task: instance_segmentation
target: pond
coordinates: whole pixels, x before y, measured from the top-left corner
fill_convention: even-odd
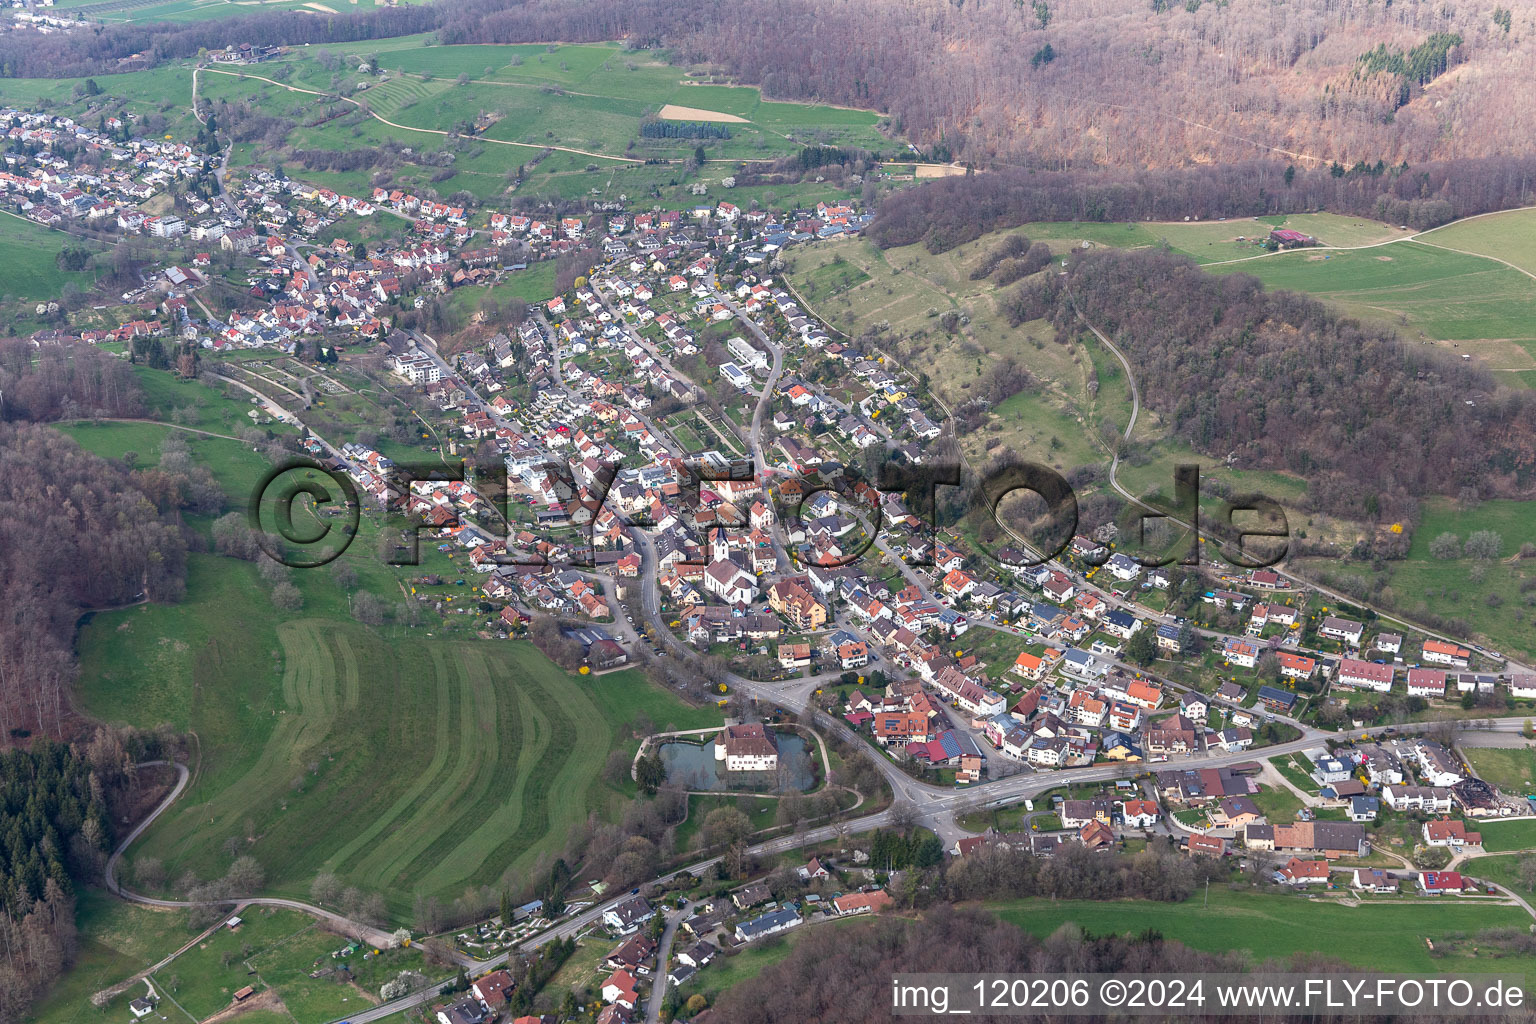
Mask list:
[[[706,791],[724,791],[772,792],[796,789],[807,791],[815,785],[814,752],[805,738],[794,732],[780,731],[775,736],[779,753],[778,771],[726,771],[725,762],[715,757],[714,735],[705,736],[702,743],[681,739],[670,739],[659,745],[658,752],[666,769],[668,781],[680,782],[687,790]]]

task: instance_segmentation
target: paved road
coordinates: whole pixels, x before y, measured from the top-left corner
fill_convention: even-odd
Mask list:
[[[656,968],[651,992],[647,1003],[646,1018],[648,1024],[659,1024],[660,1014],[668,984],[669,960],[672,948],[679,926],[692,912],[695,902],[690,900],[676,913],[667,917],[666,926],[656,952]]]

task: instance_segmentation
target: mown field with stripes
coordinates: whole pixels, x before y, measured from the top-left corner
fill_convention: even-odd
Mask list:
[[[452,899],[470,885],[492,884],[558,853],[571,829],[591,811],[617,814],[627,794],[599,778],[610,749],[634,750],[631,725],[642,713],[659,728],[703,726],[720,721],[717,711],[689,708],[633,671],[584,678],[562,672],[527,643],[441,639],[398,627],[377,631],[347,620],[275,614],[250,564],[199,554],[189,575],[189,601],[177,606],[146,606],[100,615],[82,630],[82,701],[91,714],[150,728],[163,721],[197,736],[194,783],[129,854],[128,879],[140,858],[159,858],[172,884],[188,871],[203,880],[220,876],[235,856],[248,853],[264,865],[270,893],[303,897],[316,873],[330,869],[348,883],[382,893],[401,920],[418,892]]]

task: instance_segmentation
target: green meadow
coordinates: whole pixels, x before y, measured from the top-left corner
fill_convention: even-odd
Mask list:
[[[1420,505],[1421,521],[1414,534],[1408,557],[1417,560],[1430,560],[1429,545],[1431,540],[1443,533],[1453,533],[1463,542],[1473,532],[1491,530],[1498,533],[1503,541],[1500,557],[1514,556],[1523,543],[1536,542],[1536,503],[1501,499],[1482,501],[1466,508],[1450,498],[1434,497],[1425,499]]]
[[[1259,278],[1267,287],[1306,292],[1333,303],[1348,313],[1403,329],[1407,337],[1450,343],[1463,352],[1486,355],[1492,368],[1525,369],[1536,365],[1530,354],[1536,347],[1536,280],[1518,270],[1481,256],[1465,254],[1414,241],[1350,251],[1297,250],[1259,259],[1210,267],[1213,273],[1245,273]]]
[[[233,852],[249,853],[263,863],[272,892],[302,897],[315,874],[326,868],[367,890],[382,892],[399,914],[417,891],[452,897],[469,885],[492,884],[559,851],[571,827],[592,811],[617,811],[624,795],[597,778],[610,748],[634,746],[628,729],[642,714],[658,725],[699,726],[720,721],[718,711],[689,709],[633,671],[583,678],[560,671],[524,642],[451,642],[397,626],[375,631],[346,619],[347,600],[323,570],[299,572],[306,609],[291,616],[274,610],[252,565],[211,555],[193,555],[186,601],[177,606],[148,606],[96,616],[81,632],[81,705],[98,719],[148,726],[163,722],[194,736],[195,776],[189,789],[129,854],[161,859],[172,879],[189,870],[206,879],[224,873]]]
[[[56,6],[78,12],[88,19],[110,23],[127,22],[145,23],[206,21],[255,13],[284,12],[313,16],[371,10],[385,5],[374,0],[246,0],[56,0]],[[405,6],[414,0],[399,0]]]
[[[1477,823],[1477,829],[1483,833],[1484,848],[1491,853],[1503,853],[1517,851],[1526,851],[1536,849],[1536,820],[1526,818],[1513,820],[1491,820]],[[1528,773],[1529,764],[1520,766]]]
[[[593,194],[645,194],[680,187],[687,172],[681,164],[701,146],[707,159],[727,166],[705,169],[698,176],[708,184],[728,175],[734,161],[789,156],[808,144],[845,145],[880,150],[891,144],[877,129],[878,115],[865,111],[764,100],[757,88],[690,84],[687,69],[667,64],[664,53],[625,50],[616,44],[430,46],[430,37],[405,37],[307,50],[248,69],[210,69],[199,77],[199,92],[205,101],[249,100],[271,114],[299,122],[288,141],[293,149],[344,149],[398,142],[423,155],[447,149],[453,154],[452,176],[438,181],[438,165],[405,160],[391,170],[392,184],[468,190],[485,201],[512,189],[520,167],[526,175],[517,193],[572,198]],[[642,138],[641,121],[657,115],[668,103],[702,110],[673,120],[710,120],[710,113],[745,119],[729,124],[729,139]],[[354,193],[374,183],[368,172],[312,172],[289,162],[288,173]],[[351,96],[376,117],[344,102],[323,100],[298,89]],[[377,60],[379,76],[356,69],[369,56]],[[236,162],[258,159],[254,151],[241,149]]]
[[[1531,919],[1522,908],[1452,900],[1438,902],[1374,901],[1352,906],[1289,894],[1236,891],[1212,885],[1207,907],[1203,893],[1174,904],[1129,900],[1088,901],[1031,899],[990,906],[998,916],[1042,938],[1069,923],[1093,934],[1138,935],[1149,929],[1193,948],[1212,953],[1244,951],[1255,961],[1315,955],[1360,967],[1386,972],[1443,975],[1449,972],[1533,972],[1536,958],[1473,950],[1479,943],[1466,941],[1479,932],[1500,927],[1525,931]]]
[[[1536,209],[1526,208],[1469,218],[1425,233],[1419,237],[1427,243],[1504,260],[1529,273],[1536,274]]]
[[[66,284],[73,283],[86,290],[95,282],[91,271],[67,271],[60,268],[57,261],[58,254],[66,247],[83,247],[94,251],[100,247],[76,239],[61,231],[57,231],[9,213],[0,216],[0,261],[6,269],[0,284],[0,299],[26,302],[57,298]]]

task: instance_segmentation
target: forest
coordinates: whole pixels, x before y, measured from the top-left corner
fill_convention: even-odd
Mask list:
[[[40,425],[0,422],[0,731],[16,736],[38,729],[59,733],[69,715],[69,688],[76,670],[73,646],[75,624],[82,611],[140,600],[175,601],[183,595],[186,542],[175,516],[198,493],[206,502],[209,483],[190,468],[179,474],[161,468],[133,470],[83,451],[71,439]]]
[[[132,785],[132,764],[149,749],[140,738],[101,730],[87,743],[70,745],[37,738],[28,749],[12,748],[0,754],[0,1024],[19,1021],[30,999],[52,982],[73,957],[75,946],[73,883],[98,877],[113,843],[111,801]]]
[[[0,420],[41,422],[92,415],[133,417],[144,413],[140,392],[131,367],[123,361],[90,346],[80,345],[34,347],[20,339],[0,339]]]
[[[1065,275],[1047,275],[1018,283],[1004,298],[1011,321],[1050,318],[1059,332],[1078,332],[1077,312],[1114,339],[1134,365],[1144,403],[1195,449],[1243,468],[1283,469],[1308,481],[1308,501],[1317,509],[1359,520],[1414,521],[1420,495],[1530,497],[1536,478],[1536,395],[1496,386],[1491,375],[1436,349],[1405,346],[1393,332],[1338,315],[1311,297],[1284,291],[1266,292],[1259,280],[1246,275],[1212,276],[1184,257],[1157,250],[1076,252]]]
[[[1527,0],[1495,9],[1422,0],[1295,0],[1123,4],[1117,0],[1034,2],[923,0],[710,0],[682,5],[671,0],[442,0],[433,4],[316,17],[272,12],[173,25],[117,25],[46,35],[18,31],[0,38],[0,77],[40,77],[111,73],[142,52],[153,62],[190,57],[240,38],[287,45],[351,42],[430,31],[443,44],[624,40],[636,47],[670,47],[680,61],[708,63],[778,99],[809,100],[878,110],[933,157],[989,165],[1163,167],[1277,155],[1310,166],[1419,162],[1523,151],[1536,124],[1529,68],[1536,58],[1536,8]]]

